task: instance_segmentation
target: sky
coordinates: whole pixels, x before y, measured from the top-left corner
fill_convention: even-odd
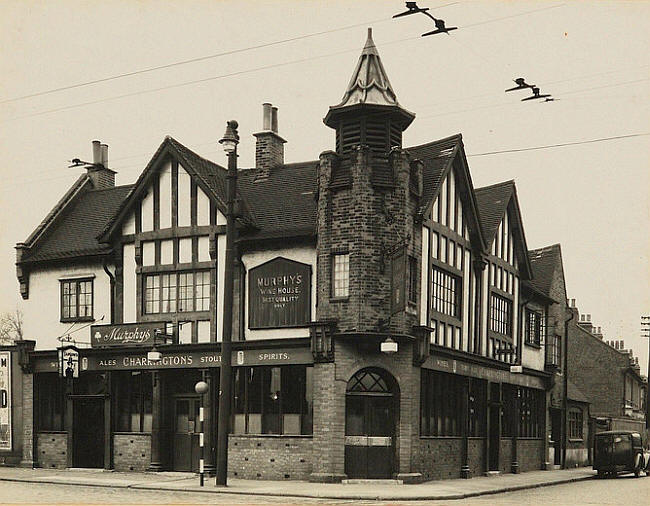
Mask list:
[[[262,129],[262,103],[270,102],[279,108],[279,132],[286,140],[285,161],[316,160],[322,151],[334,148],[334,133],[321,122],[330,106],[339,103],[370,28],[388,76],[401,104],[417,116],[403,137],[406,148],[461,132],[475,187],[515,179],[529,249],[561,243],[568,294],[604,333],[606,339],[625,339],[647,372],[648,341],[640,338],[640,315],[650,315],[650,180],[649,33],[650,1],[571,1],[421,0],[417,3],[458,31],[420,38],[434,23],[422,14],[392,19],[405,5],[398,1],[107,0],[103,2],[74,1],[3,0],[0,4],[0,282],[0,314],[20,307],[13,246],[27,237],[84,169],[68,167],[71,158],[92,159],[91,141],[97,139],[110,145],[109,166],[118,171],[117,184],[133,183],[167,134],[204,156],[225,166],[225,156],[218,143],[230,118],[239,121],[241,167],[254,164],[254,133]],[[557,100],[520,102],[529,92],[503,93],[520,76]]]

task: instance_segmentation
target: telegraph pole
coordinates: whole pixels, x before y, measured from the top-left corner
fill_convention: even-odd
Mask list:
[[[647,378],[646,391],[645,413],[646,429],[650,429],[650,316],[641,316],[641,326],[642,324],[641,335],[643,337],[648,338],[649,347],[647,360],[648,364]]]

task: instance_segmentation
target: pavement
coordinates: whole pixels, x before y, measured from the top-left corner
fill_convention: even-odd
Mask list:
[[[137,490],[147,490],[264,496],[296,498],[315,498],[330,499],[399,501],[414,500],[445,500],[460,499],[587,480],[595,477],[594,471],[589,467],[566,470],[534,471],[517,474],[505,474],[487,477],[482,476],[469,479],[457,479],[427,482],[413,485],[404,485],[388,480],[366,481],[345,484],[341,483],[334,484],[314,483],[303,481],[282,481],[248,480],[228,478],[228,487],[217,487],[214,483],[214,478],[206,478],[204,487],[200,487],[198,475],[191,473],[165,472],[151,473],[125,473],[95,469],[67,469],[61,470],[0,467],[0,481],[123,488]]]

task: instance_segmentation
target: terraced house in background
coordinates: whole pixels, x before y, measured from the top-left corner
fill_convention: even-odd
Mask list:
[[[233,334],[234,383],[229,443],[229,473],[241,478],[337,481],[346,478],[397,478],[412,482],[496,472],[520,472],[555,464],[549,445],[552,417],[551,393],[563,351],[565,292],[549,289],[554,270],[535,270],[539,259],[528,250],[516,188],[512,180],[474,189],[460,134],[411,148],[402,146],[402,134],[416,117],[398,102],[370,34],[341,102],[328,110],[323,122],[335,131],[334,150],[323,151],[317,160],[286,164],[276,109],[265,103],[262,129],[256,136],[256,167],[239,169],[237,190],[238,228]],[[14,398],[22,411],[14,416],[11,460],[41,467],[95,467],[120,470],[198,470],[199,397],[193,387],[200,379],[210,385],[205,402],[206,472],[214,471],[225,265],[225,169],[167,136],[133,185],[115,186],[106,146],[94,143],[94,162],[28,239],[17,246],[17,268],[25,314],[25,340],[13,348]]]

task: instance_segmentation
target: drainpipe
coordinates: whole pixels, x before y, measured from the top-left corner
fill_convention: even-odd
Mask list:
[[[562,406],[563,415],[562,417],[563,421],[562,430],[562,459],[561,464],[563,469],[566,469],[567,437],[567,421],[568,399],[568,331],[569,323],[574,317],[574,311],[571,309],[571,316],[564,321],[565,352],[563,358],[563,366],[564,370],[563,381],[563,390],[564,392]]]
[[[103,268],[109,278],[110,282],[110,317],[109,321],[112,325],[114,322],[115,288],[115,277],[110,271],[107,264],[107,260],[108,259],[104,258],[103,263]]]

